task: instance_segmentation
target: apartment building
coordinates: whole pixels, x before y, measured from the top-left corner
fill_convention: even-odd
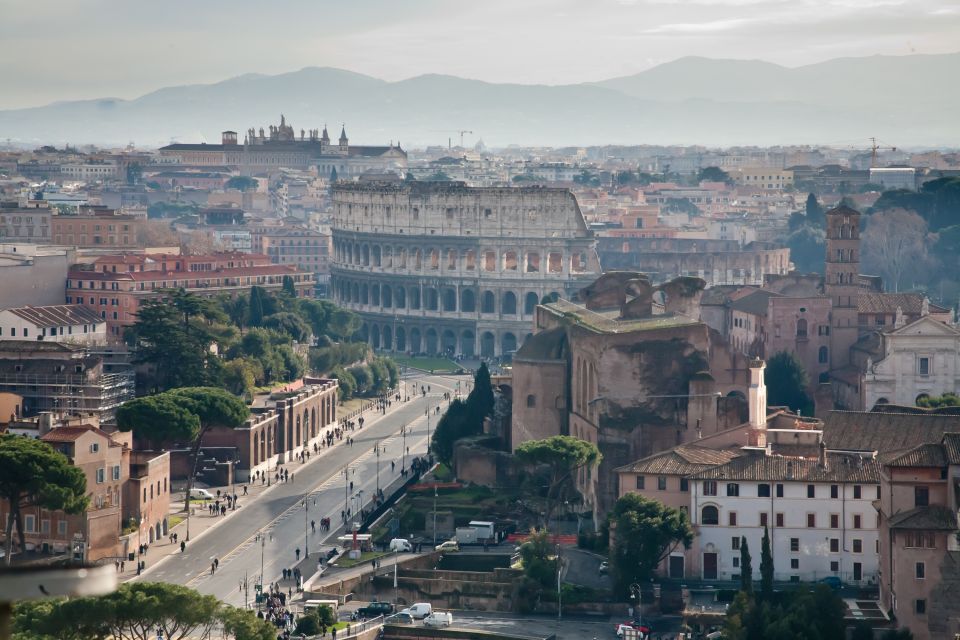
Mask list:
[[[108,208],[96,206],[81,206],[76,215],[56,215],[51,218],[52,237],[55,243],[83,248],[102,249],[133,249],[138,247],[138,236],[145,221],[140,217],[118,213]]]
[[[92,345],[102,345],[106,343],[106,325],[97,314],[88,308],[81,305],[52,305],[48,306],[30,306],[11,308],[0,311],[0,340],[36,340],[65,343]]]
[[[0,242],[23,242],[40,244],[51,243],[51,227],[52,213],[46,202],[32,201],[22,208],[17,202],[0,202]]]

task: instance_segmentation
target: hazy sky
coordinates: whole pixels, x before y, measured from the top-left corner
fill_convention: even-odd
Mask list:
[[[685,55],[759,59],[795,66],[837,57],[881,54],[942,53],[960,50],[960,0],[269,0],[0,0],[0,108],[31,106],[55,101],[111,96],[129,99],[163,86],[214,82],[248,72],[275,74],[310,66],[334,66],[392,80],[428,73],[445,73],[498,82],[562,84],[627,75]]]

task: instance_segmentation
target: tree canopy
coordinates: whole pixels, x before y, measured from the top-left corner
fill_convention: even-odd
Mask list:
[[[769,638],[788,640],[846,640],[846,625],[844,621],[845,606],[841,598],[825,585],[821,585],[814,589],[801,588],[780,594],[776,601],[752,599],[746,592],[740,591],[729,607],[723,633],[724,640],[765,640]]]
[[[610,559],[617,592],[627,593],[630,584],[649,581],[659,564],[674,550],[679,547],[689,548],[693,540],[693,531],[686,513],[680,510],[669,507],[658,501],[648,499],[636,493],[629,493],[617,500],[608,517],[614,542]]]
[[[704,181],[711,182],[732,182],[728,173],[716,166],[703,167],[698,173],[697,178],[698,182]]]
[[[254,178],[246,176],[232,176],[225,184],[225,189],[230,189],[242,191],[255,190],[258,185],[258,181]]]
[[[598,464],[602,457],[597,447],[592,443],[570,436],[559,435],[544,439],[524,442],[516,448],[515,455],[520,462],[529,467],[546,466],[549,470],[549,480],[546,495],[543,525],[548,529],[552,513],[558,501],[571,497],[575,490],[573,480],[576,472],[583,468]]]
[[[453,400],[437,425],[430,444],[431,451],[442,461],[449,463],[452,459],[454,443],[459,439],[481,433],[484,419],[493,412],[494,398],[489,371],[485,363],[482,363],[475,374],[473,387],[465,402],[458,399]]]
[[[25,549],[25,533],[23,524],[22,509],[37,507],[53,511],[61,510],[71,514],[81,513],[89,506],[86,494],[86,477],[81,469],[74,466],[68,458],[43,441],[10,434],[1,434],[0,439],[0,495],[7,503],[10,509],[5,528],[6,540],[6,563],[10,564],[12,554],[14,525],[17,532],[21,549]]]
[[[198,416],[172,396],[165,393],[151,396],[145,396],[128,401],[118,408],[116,416],[118,427],[123,431],[132,431],[137,438],[150,443],[157,448],[163,443],[192,442],[200,432],[200,420]]]
[[[782,351],[773,355],[766,363],[765,381],[767,388],[768,401],[770,405],[779,406],[785,406],[804,415],[809,416],[813,415],[813,403],[806,391],[809,382],[807,374],[802,364],[795,354],[786,351]]]

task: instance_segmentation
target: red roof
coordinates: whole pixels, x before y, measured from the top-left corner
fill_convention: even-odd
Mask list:
[[[98,433],[104,437],[109,438],[108,434],[97,428],[86,423],[85,425],[57,427],[53,429],[41,437],[40,439],[47,442],[73,442],[83,435],[92,431]]]

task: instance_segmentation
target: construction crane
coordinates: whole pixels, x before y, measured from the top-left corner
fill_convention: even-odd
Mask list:
[[[871,160],[870,167],[875,168],[877,163],[878,155],[877,151],[882,150],[897,151],[897,147],[893,146],[885,147],[877,145],[877,140],[874,136],[870,138],[871,144]]]
[[[440,132],[451,133],[455,133],[459,134],[460,139],[460,143],[459,148],[463,148],[464,140],[464,135],[469,134],[473,135],[474,132],[470,130],[434,130]],[[452,149],[452,138],[448,136],[448,149]]]

